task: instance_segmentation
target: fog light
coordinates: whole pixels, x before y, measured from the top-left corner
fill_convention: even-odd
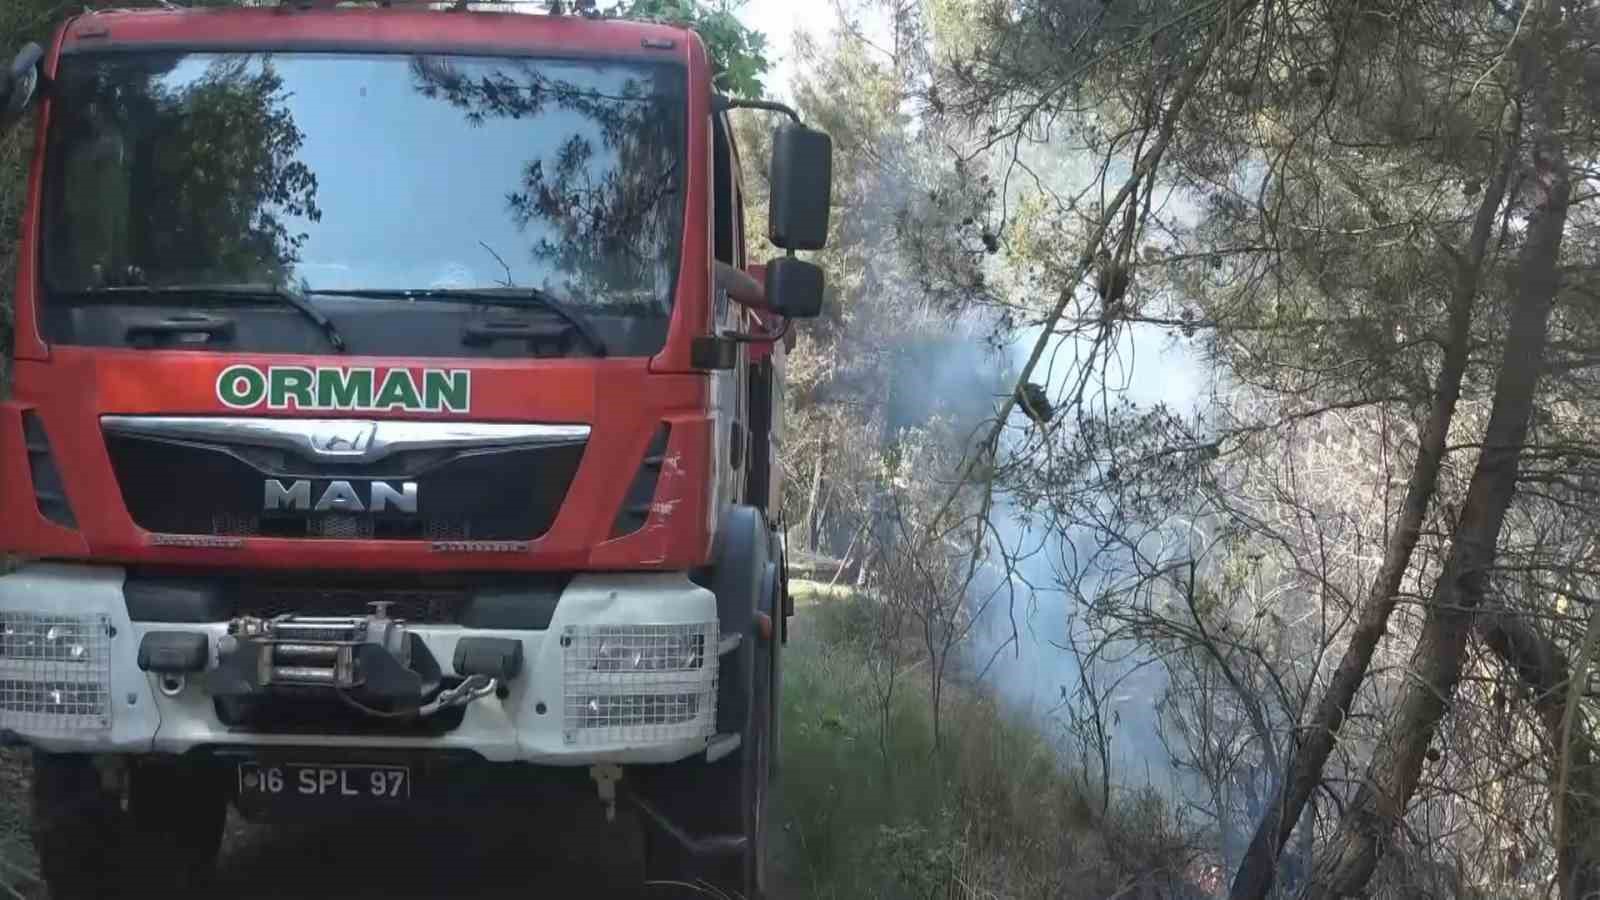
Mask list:
[[[719,629],[715,622],[683,625],[568,626],[562,637],[564,660],[564,732],[568,744],[628,744],[668,742],[713,734],[717,656],[706,649],[714,646]]]
[[[613,723],[630,722],[650,725],[677,724],[692,720],[698,713],[700,695],[696,693],[675,693],[671,694],[624,694],[598,695],[578,698],[582,717],[578,727],[606,727]]]

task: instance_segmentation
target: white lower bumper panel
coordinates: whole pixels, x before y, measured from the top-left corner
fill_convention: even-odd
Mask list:
[[[470,750],[491,761],[570,765],[673,762],[705,752],[714,731],[718,635],[715,597],[680,573],[580,575],[563,592],[548,630],[477,630],[447,625],[408,625],[449,675],[459,640],[477,636],[517,640],[522,646],[523,669],[501,692],[470,703],[459,726],[440,736],[272,733],[232,728],[221,722],[201,676],[189,676],[177,692],[137,666],[140,642],[149,631],[204,632],[209,638],[211,667],[216,665],[218,640],[227,633],[227,622],[168,624],[131,622],[123,596],[123,570],[106,566],[35,564],[0,578],[0,726],[41,748],[62,752],[181,753],[201,745],[400,748]]]

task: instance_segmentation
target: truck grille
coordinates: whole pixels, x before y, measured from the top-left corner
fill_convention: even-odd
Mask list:
[[[372,613],[372,603],[388,603],[388,616],[414,624],[455,624],[471,596],[467,589],[412,590],[385,588],[350,588],[251,583],[240,585],[234,615],[270,618],[287,614],[322,617],[329,616],[362,616]]]
[[[534,540],[552,525],[580,464],[585,443],[480,448],[422,449],[395,453],[376,463],[347,463],[304,459],[294,454],[268,448],[174,440],[140,435],[107,433],[108,452],[129,514],[142,529],[163,534],[322,539],[409,540]],[[287,483],[308,479],[315,498],[337,480],[365,495],[373,482],[416,484],[417,512],[318,512],[303,510],[265,510],[264,491],[268,478]]]

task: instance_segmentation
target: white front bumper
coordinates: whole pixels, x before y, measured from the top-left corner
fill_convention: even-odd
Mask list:
[[[161,691],[157,677],[138,668],[138,648],[147,631],[204,631],[211,636],[211,665],[215,666],[217,639],[227,632],[227,623],[181,624],[132,623],[123,595],[124,570],[113,566],[34,564],[0,578],[0,615],[15,621],[50,621],[52,616],[94,624],[97,644],[56,652],[43,662],[15,635],[0,634],[0,726],[38,747],[57,752],[146,753],[178,754],[203,745],[452,749],[473,751],[490,761],[569,765],[672,762],[705,752],[715,727],[716,641],[706,648],[705,665],[692,676],[709,701],[700,704],[693,720],[669,727],[639,725],[608,733],[575,728],[567,712],[566,660],[561,639],[568,629],[593,626],[701,625],[717,621],[715,596],[680,573],[599,573],[576,576],[561,596],[548,630],[477,630],[448,625],[408,625],[449,675],[458,640],[473,636],[516,639],[523,647],[523,667],[503,698],[491,696],[470,703],[460,726],[442,736],[406,736],[274,734],[230,728],[220,721],[200,678],[192,677],[175,697]],[[86,702],[97,695],[109,703]]]

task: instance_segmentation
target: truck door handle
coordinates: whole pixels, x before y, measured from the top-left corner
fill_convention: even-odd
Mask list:
[[[210,343],[217,340],[228,341],[234,337],[236,324],[232,318],[199,314],[189,314],[145,320],[137,320],[128,324],[125,331],[125,340],[130,344],[138,345],[144,339],[154,343]]]

